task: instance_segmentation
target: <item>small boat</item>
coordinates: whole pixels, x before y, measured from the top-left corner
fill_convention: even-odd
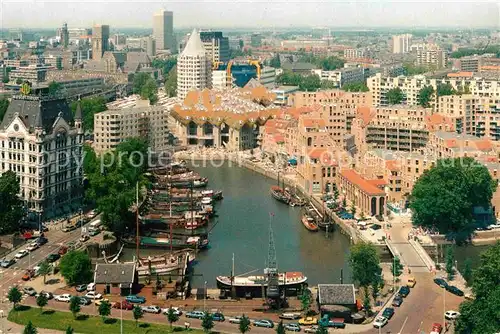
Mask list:
[[[301,218],[302,223],[309,231],[313,231],[314,232],[318,231],[318,226],[315,222],[313,218],[306,214],[303,214]]]
[[[206,178],[202,178],[193,181],[193,188],[201,188],[207,186],[208,182],[208,179]]]
[[[289,198],[281,187],[277,186],[272,186],[271,189],[271,194],[273,197],[274,198],[279,201],[286,204],[289,204],[290,199]]]
[[[209,197],[203,197],[201,201],[201,204],[204,205],[210,205],[212,203],[212,199]]]

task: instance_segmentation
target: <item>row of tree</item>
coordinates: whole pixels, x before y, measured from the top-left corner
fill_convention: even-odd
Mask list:
[[[76,113],[77,105],[80,104],[82,115],[83,128],[89,132],[93,132],[94,126],[94,114],[107,110],[106,101],[103,97],[95,97],[93,98],[84,98],[79,101],[75,101],[70,104],[70,107],[73,113]]]
[[[321,56],[315,56],[312,54],[304,54],[298,59],[302,62],[305,62],[313,64],[322,69],[327,71],[334,70],[339,68],[343,68],[345,62],[343,59],[333,56],[329,56],[325,57]]]
[[[487,53],[491,53],[496,54],[496,58],[500,57],[500,46],[498,45],[492,45],[487,47],[479,49],[474,48],[470,48],[460,49],[451,53],[451,57],[454,58],[459,58],[467,56],[478,55],[486,54]]]
[[[470,94],[470,90],[469,86],[459,87],[459,89],[455,89],[451,84],[447,83],[439,83],[436,90],[431,86],[425,86],[419,91],[418,98],[418,105],[428,108],[433,100],[441,96],[453,95]],[[387,91],[386,96],[389,105],[393,105],[402,103],[405,99],[405,95],[401,88],[397,87],[391,89]]]
[[[133,92],[140,95],[141,99],[145,100],[149,100],[150,104],[155,104],[158,100],[158,87],[155,79],[148,73],[141,72],[135,74],[133,80]]]

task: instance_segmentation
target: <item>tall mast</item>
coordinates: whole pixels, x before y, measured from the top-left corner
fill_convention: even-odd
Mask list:
[[[271,299],[275,300],[279,299],[280,295],[279,288],[279,280],[277,268],[276,252],[273,233],[271,222],[274,215],[273,213],[270,213],[269,230],[269,240],[268,259],[267,267],[265,270],[265,274],[267,274],[268,278],[267,297]]]
[[[194,180],[192,180],[190,184],[190,196],[191,202],[190,200],[191,212],[191,224],[192,222],[191,229],[191,235],[193,235],[194,231],[194,223],[195,219],[194,214],[193,194]]]
[[[139,245],[140,241],[139,232],[139,192],[138,181],[136,184],[136,261],[140,260],[139,259]]]

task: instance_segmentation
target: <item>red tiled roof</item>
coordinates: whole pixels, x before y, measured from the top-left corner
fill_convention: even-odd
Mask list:
[[[319,163],[320,162],[323,165],[335,165],[337,164],[331,152],[329,152],[327,148],[311,148],[313,149],[309,150],[308,155],[310,159],[320,159]]]
[[[384,179],[374,179],[370,180],[367,180],[369,183],[373,185],[378,187],[387,185],[389,183]]]
[[[274,135],[274,140],[277,144],[278,143],[284,142],[284,136],[281,134],[278,134]]]
[[[325,120],[320,118],[304,117],[303,119],[303,123],[304,127],[312,128],[313,127],[317,127],[324,128],[326,125]]]
[[[389,160],[387,161],[386,162],[386,168],[391,171],[398,171],[400,170],[400,166],[398,162],[395,160]]]
[[[385,195],[385,192],[383,190],[372,184],[361,176],[355,171],[351,169],[345,169],[339,173],[349,182],[354,185],[360,189],[364,192],[370,195]]]

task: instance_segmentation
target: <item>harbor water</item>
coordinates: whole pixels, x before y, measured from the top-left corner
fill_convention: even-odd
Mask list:
[[[266,265],[269,246],[269,225],[271,224],[274,236],[278,268],[280,272],[302,271],[308,278],[308,284],[313,285],[321,283],[340,283],[342,274],[344,284],[351,282],[351,273],[348,265],[349,239],[337,230],[326,234],[325,231],[313,232],[307,231],[300,221],[300,208],[288,206],[273,199],[270,195],[270,187],[277,182],[252,171],[237,166],[230,162],[221,162],[214,166],[209,163],[193,163],[193,169],[209,179],[208,189],[223,190],[224,199],[216,204],[217,217],[213,218],[217,222],[210,234],[210,245],[208,249],[197,254],[192,282],[194,287],[203,286],[206,281],[208,287],[216,287],[216,275],[231,275],[233,253],[234,255],[235,275],[261,275]],[[166,251],[148,249],[141,251],[141,257],[153,254],[161,254]],[[134,253],[133,249],[127,249],[122,259],[131,259]]]

